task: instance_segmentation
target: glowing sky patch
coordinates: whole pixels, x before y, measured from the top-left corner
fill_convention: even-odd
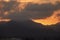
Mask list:
[[[53,15],[52,15],[49,17],[41,19],[32,19],[33,22],[40,23],[44,25],[54,25],[60,22],[60,16],[56,16],[59,14],[60,14],[60,10],[56,10],[58,11],[54,11]]]

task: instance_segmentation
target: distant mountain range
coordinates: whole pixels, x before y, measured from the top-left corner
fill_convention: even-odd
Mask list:
[[[7,23],[3,22],[4,23],[0,23],[0,36],[3,37],[32,37],[36,38],[45,37],[60,37],[60,23],[56,24],[57,25],[45,26],[41,24],[36,23],[30,20],[27,21],[19,22],[11,21]]]

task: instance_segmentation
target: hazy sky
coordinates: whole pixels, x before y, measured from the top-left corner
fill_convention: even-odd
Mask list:
[[[26,1],[28,0],[18,0],[22,2],[22,3],[13,2],[9,2],[3,3],[4,7],[2,8],[4,12],[7,11],[9,12],[9,15],[4,17],[8,17],[14,20],[18,20],[16,21],[20,20],[19,21],[23,20],[27,20],[31,18],[44,18],[52,15],[53,11],[58,10],[56,9],[60,9],[60,3],[58,3],[54,5],[51,3],[53,3],[52,0],[48,0],[50,1],[46,0],[45,1],[43,0],[36,0],[38,1],[30,0]],[[19,12],[19,8],[20,10],[21,8],[25,8],[23,10]],[[43,2],[41,3],[43,4],[37,4],[40,3],[39,1]],[[19,5],[20,5],[20,8],[16,7]],[[13,13],[11,13],[11,10],[13,10]],[[55,2],[58,0],[53,0]],[[50,3],[45,3],[48,2]],[[26,3],[27,2],[29,3]],[[30,4],[30,2],[31,2],[31,3]],[[59,1],[60,1],[60,0],[59,0]]]

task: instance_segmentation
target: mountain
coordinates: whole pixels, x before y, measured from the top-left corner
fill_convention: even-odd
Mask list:
[[[43,37],[50,38],[56,38],[60,37],[60,32],[56,29],[58,28],[59,29],[60,28],[60,24],[57,24],[50,27],[51,26],[47,27],[49,26],[45,26],[41,24],[36,23],[30,20],[26,21],[20,22],[11,21],[7,23],[1,23],[0,26],[0,37],[22,37],[26,38],[27,37],[40,38],[45,38]],[[56,30],[57,30],[57,31],[56,32]]]

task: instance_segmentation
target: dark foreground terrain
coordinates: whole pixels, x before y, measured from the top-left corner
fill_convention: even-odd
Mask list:
[[[26,21],[20,22],[11,21],[7,23],[3,22],[4,23],[0,23],[0,37],[1,39],[0,40],[58,40],[59,39],[60,40],[60,24],[59,23],[55,25],[47,26],[45,26],[41,24],[35,23],[30,20]]]

